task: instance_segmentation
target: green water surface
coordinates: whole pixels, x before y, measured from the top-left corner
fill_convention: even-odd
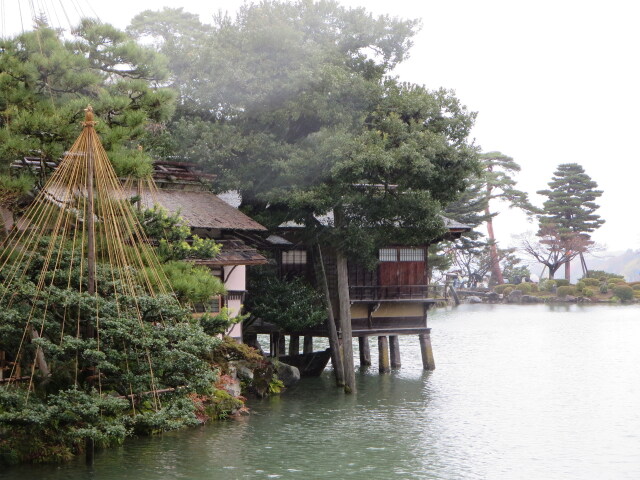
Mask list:
[[[387,375],[378,375],[375,338],[370,340],[374,366],[358,373],[358,394],[349,396],[334,387],[330,369],[320,378],[306,379],[279,397],[250,402],[251,415],[151,438],[132,439],[119,448],[98,452],[93,467],[86,466],[82,457],[66,465],[20,466],[0,472],[0,479],[74,480],[85,479],[301,479],[640,479],[640,307],[601,306],[577,307],[471,305],[433,312],[429,319],[437,368],[434,372],[423,372],[417,337],[401,337],[402,368]]]

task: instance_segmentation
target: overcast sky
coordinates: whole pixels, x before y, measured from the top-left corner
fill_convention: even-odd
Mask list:
[[[402,79],[434,88],[444,87],[455,90],[458,97],[478,116],[472,135],[484,151],[498,150],[514,158],[522,167],[518,186],[532,194],[534,203],[542,204],[534,192],[545,187],[559,163],[579,162],[604,191],[598,213],[607,221],[593,237],[611,250],[640,249],[640,175],[638,139],[640,135],[640,69],[638,65],[640,30],[637,25],[640,3],[630,0],[554,0],[523,1],[503,0],[384,0],[341,0],[344,6],[363,6],[374,13],[422,20],[422,29],[415,39],[410,58],[394,72]],[[199,14],[204,22],[220,9],[234,13],[243,2],[239,0],[204,1],[190,0],[101,0],[31,0],[34,4],[50,10],[50,16],[77,18],[79,9],[123,29],[135,14],[146,9],[160,9],[164,6],[177,7]],[[512,243],[512,235],[536,229],[517,213],[504,212],[496,220],[497,235],[504,247]],[[5,6],[2,31],[20,30],[20,18],[13,5]],[[29,14],[29,0],[20,0],[24,18]]]

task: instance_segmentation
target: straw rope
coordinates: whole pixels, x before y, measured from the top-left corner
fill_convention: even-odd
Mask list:
[[[35,330],[40,337],[47,335],[47,314],[50,308],[47,290],[66,275],[66,288],[71,288],[73,274],[79,270],[78,289],[80,293],[87,292],[83,285],[93,282],[87,275],[98,266],[107,271],[110,282],[98,284],[100,275],[95,276],[95,289],[89,288],[95,298],[95,309],[89,318],[80,318],[80,313],[72,322],[66,305],[62,314],[59,344],[63,344],[66,334],[80,339],[93,330],[98,350],[101,344],[100,329],[99,292],[115,298],[118,313],[136,318],[140,325],[145,324],[138,297],[147,295],[152,297],[171,294],[169,284],[158,259],[138,220],[136,213],[118,179],[96,132],[92,109],[89,105],[82,132],[34,201],[2,244],[0,271],[5,279],[5,288],[0,297],[0,305],[11,306],[20,292],[14,287],[22,281],[38,255],[43,257],[42,269],[36,276],[35,291],[11,372],[13,378],[26,344]],[[150,352],[146,349],[144,355],[151,379],[149,389],[154,392],[157,388]],[[64,251],[72,253],[68,268],[61,269]],[[30,389],[36,370],[35,357],[30,367]],[[148,180],[144,188],[151,192],[157,191],[153,180]],[[45,234],[49,244],[42,251],[41,238]],[[102,391],[101,376],[98,370],[98,390]],[[78,361],[76,357],[75,383],[78,379]],[[160,408],[159,399],[154,395],[155,408]],[[88,258],[89,250],[95,250],[95,258]],[[93,198],[88,196],[93,189]],[[43,314],[35,318],[36,312]]]

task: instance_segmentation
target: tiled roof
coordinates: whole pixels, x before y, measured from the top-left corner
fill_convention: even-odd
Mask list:
[[[471,230],[472,228],[470,225],[464,224],[456,221],[447,217],[441,215],[441,217],[444,223],[445,227],[449,229],[450,230]]]
[[[222,244],[222,250],[214,259],[206,259],[196,260],[193,262],[200,265],[215,266],[246,265],[257,265],[269,263],[267,258],[262,255],[254,248],[248,246],[243,242],[239,240],[218,240],[217,242]]]
[[[205,191],[193,191],[160,189],[155,192],[143,191],[142,198],[142,203],[145,208],[151,208],[156,202],[171,213],[179,213],[191,228],[209,228],[227,230],[237,230],[266,231],[266,228],[246,215],[226,203],[211,192]],[[132,196],[136,195],[135,189],[128,192]]]
[[[448,230],[457,231],[461,230],[468,231],[472,229],[472,227],[468,225],[461,223],[441,215],[440,216],[443,221],[444,225]],[[333,225],[334,218],[333,216],[333,212],[330,212],[324,215],[316,216],[316,218],[322,226],[329,226]],[[280,228],[301,228],[304,226],[294,221],[288,221],[279,225]]]

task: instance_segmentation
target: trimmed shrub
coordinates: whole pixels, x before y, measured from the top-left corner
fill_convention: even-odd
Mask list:
[[[576,290],[581,294],[586,286],[585,282],[582,280],[581,280],[576,283]]]
[[[514,291],[514,287],[512,286],[507,286],[507,287],[503,289],[503,295],[507,296],[513,292]]]
[[[640,284],[635,284],[631,286],[634,291],[640,291]]]
[[[571,296],[575,296],[577,292],[575,286],[565,285],[561,286],[559,286],[557,290],[557,295],[558,297],[563,298],[569,295]]]
[[[531,284],[527,283],[521,283],[517,285],[517,289],[521,291],[522,291],[523,294],[527,294],[531,293],[532,289]]]
[[[586,277],[586,278],[581,279],[581,282],[584,282],[585,285],[589,287],[598,287],[601,283],[599,279],[595,278]]]
[[[564,286],[568,286],[570,285],[570,281],[566,279],[556,279],[555,281],[557,286],[559,287]]]
[[[608,279],[608,281],[609,284],[625,284],[626,286],[626,282],[624,278],[612,278]]]
[[[629,301],[633,300],[634,296],[633,290],[630,286],[626,285],[618,285],[613,288],[613,294],[617,297],[622,301]]]
[[[539,287],[541,291],[551,292],[555,286],[557,286],[556,280],[547,279],[540,282]]]
[[[601,294],[605,294],[608,293],[609,289],[608,285],[606,282],[602,282],[600,285],[599,289]]]
[[[505,289],[509,287],[512,287],[512,285],[508,284],[500,284],[502,285],[497,285],[493,287],[494,292],[498,293],[499,294],[503,294]]]
[[[596,290],[592,287],[585,287],[582,292],[582,295],[585,297],[593,297],[595,294]]]
[[[625,278],[621,275],[610,273],[599,270],[588,270],[587,275],[590,278],[595,278],[601,281],[607,281],[610,279],[616,278],[620,279],[624,279]]]

